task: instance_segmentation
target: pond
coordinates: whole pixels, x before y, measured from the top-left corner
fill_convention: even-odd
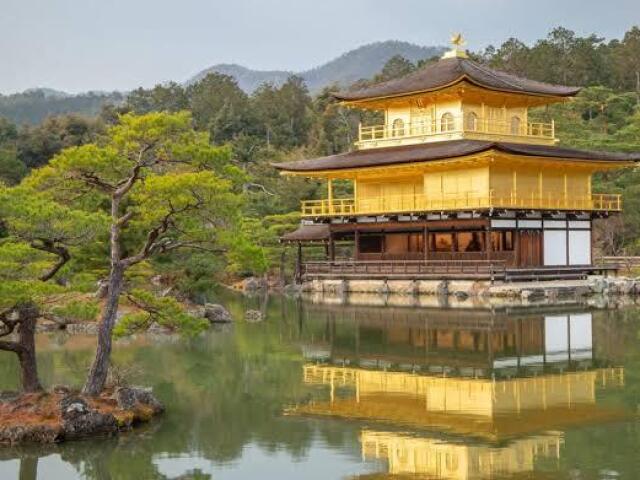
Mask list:
[[[602,309],[586,305],[496,308],[476,307],[434,308],[354,305],[338,300],[331,304],[274,296],[267,300],[218,294],[238,321],[193,340],[142,336],[118,342],[114,356],[118,374],[134,383],[151,385],[167,407],[167,415],[147,426],[113,439],[91,440],[46,447],[28,446],[0,449],[0,479],[9,479],[294,479],[388,479],[395,478],[458,479],[518,478],[535,479],[634,479],[640,477],[640,307]],[[81,384],[91,358],[95,338],[59,334],[39,336],[39,364],[45,384]],[[17,368],[10,355],[3,355],[0,365],[0,389],[16,388]],[[254,324],[243,320],[245,309],[266,310],[266,320]]]

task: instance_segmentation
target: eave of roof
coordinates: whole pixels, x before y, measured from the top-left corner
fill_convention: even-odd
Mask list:
[[[323,242],[328,240],[330,234],[328,225],[324,224],[315,224],[313,225],[302,225],[295,231],[284,234],[280,239],[283,242]]]
[[[294,162],[276,163],[271,164],[277,169],[286,172],[298,173],[338,170],[396,165],[451,159],[492,151],[496,151],[519,156],[534,157],[592,162],[631,163],[640,161],[640,153],[628,154],[579,150],[562,147],[473,140],[454,140],[448,141],[419,144],[406,146],[359,150],[352,152]]]

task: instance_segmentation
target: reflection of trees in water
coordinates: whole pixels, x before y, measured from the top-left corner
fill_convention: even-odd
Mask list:
[[[66,443],[58,446],[12,450],[9,458],[22,458],[26,478],[35,477],[38,458],[57,452],[84,477],[91,479],[131,478],[140,479],[165,479],[153,462],[157,455],[169,458],[187,453],[216,462],[228,462],[241,456],[245,445],[254,442],[267,452],[285,451],[297,460],[307,454],[316,435],[335,447],[353,444],[354,454],[358,455],[356,426],[346,427],[339,423],[282,417],[285,406],[309,399],[310,388],[301,381],[303,360],[300,350],[301,325],[295,302],[271,297],[266,305],[269,320],[254,325],[238,320],[230,331],[218,332],[190,341],[164,341],[148,346],[132,346],[122,342],[116,348],[113,361],[122,365],[139,365],[143,373],[137,382],[154,386],[155,391],[168,407],[167,415],[147,427],[122,435],[118,439],[92,440]],[[54,350],[41,349],[39,360],[46,385],[60,383],[81,385],[93,352],[88,348],[78,349],[70,347],[71,339],[66,344],[58,339]],[[16,366],[11,362],[0,362],[1,387],[9,388],[16,375]],[[255,305],[232,305],[231,310],[237,320],[243,318],[242,310]],[[194,470],[179,478],[201,479],[209,476]]]

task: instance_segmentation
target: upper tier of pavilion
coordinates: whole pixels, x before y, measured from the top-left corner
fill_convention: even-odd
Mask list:
[[[384,114],[384,121],[375,125],[360,125],[358,139],[356,146],[361,149],[406,145],[442,141],[468,139],[551,145],[557,142],[554,121],[547,119],[530,119],[529,108],[560,102],[579,93],[580,87],[556,85],[523,78],[512,74],[495,70],[472,60],[460,48],[462,42],[459,38],[453,49],[445,54],[443,58],[403,77],[361,88],[334,93],[333,96],[347,106],[378,111]]]

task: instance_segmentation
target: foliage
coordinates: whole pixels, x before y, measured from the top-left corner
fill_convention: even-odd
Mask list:
[[[155,323],[162,327],[177,331],[185,336],[195,336],[208,328],[209,324],[208,320],[189,314],[181,303],[171,297],[159,297],[145,290],[135,289],[127,294],[128,301],[138,310],[125,314],[114,329],[114,336],[119,337],[146,330]]]
[[[85,322],[95,321],[100,311],[100,303],[94,300],[84,299],[73,299],[61,305],[56,305],[51,309],[52,313],[60,317],[74,321]]]
[[[25,124],[35,125],[45,121],[49,116],[64,115],[68,112],[76,112],[89,116],[98,115],[104,105],[121,103],[125,96],[119,92],[107,93],[98,93],[90,92],[77,95],[69,95],[61,92],[49,91],[42,89],[35,89],[6,96],[0,95],[0,117],[5,117],[20,125]]]

